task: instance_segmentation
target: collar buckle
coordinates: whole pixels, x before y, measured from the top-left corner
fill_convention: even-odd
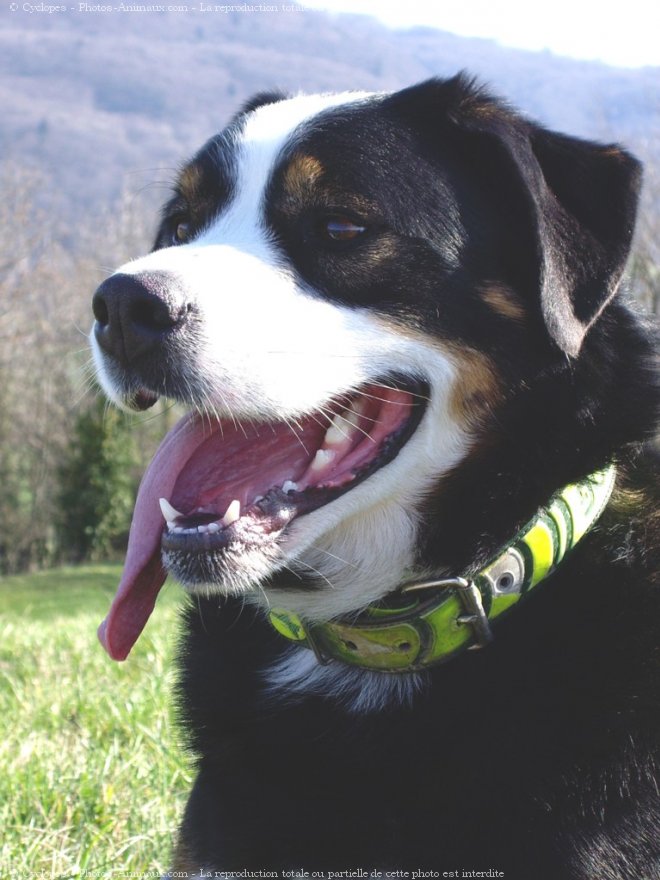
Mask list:
[[[458,624],[472,626],[476,642],[468,649],[473,650],[485,647],[493,641],[493,633],[483,606],[482,596],[477,586],[472,581],[462,577],[452,577],[407,585],[401,591],[405,593],[433,589],[454,589],[459,597],[465,613],[457,618]]]

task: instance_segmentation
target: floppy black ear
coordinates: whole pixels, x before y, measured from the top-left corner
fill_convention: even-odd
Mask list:
[[[413,121],[415,128],[439,147],[450,144],[462,155],[467,172],[498,190],[498,196],[523,209],[521,217],[535,253],[520,253],[520,261],[531,259],[531,294],[536,296],[551,339],[568,355],[577,356],[587,331],[616,291],[630,250],[641,178],[641,163],[617,146],[606,146],[551,132],[526,120],[478,86],[463,73],[449,80],[431,80],[392,95],[388,103],[395,111]]]
[[[262,91],[257,93],[243,103],[238,112],[235,114],[234,119],[238,118],[259,108],[266,105],[280,102],[288,97],[286,93],[279,90],[276,89],[268,91]]]
[[[498,143],[524,191],[529,217],[537,243],[538,283],[542,313],[550,336],[567,355],[575,356],[579,353],[585,334],[617,290],[629,253],[633,233],[641,178],[641,164],[633,157],[616,145],[602,145],[552,132],[530,123],[493,101],[489,104],[482,99],[481,106],[476,102],[462,114],[462,124]]]

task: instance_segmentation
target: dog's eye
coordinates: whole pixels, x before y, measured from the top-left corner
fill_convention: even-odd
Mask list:
[[[173,233],[173,242],[176,244],[183,243],[188,240],[190,233],[190,224],[182,221],[177,224]]]
[[[334,241],[348,241],[356,239],[366,232],[366,227],[345,216],[338,215],[325,218],[322,222],[321,227],[321,232],[325,237]]]

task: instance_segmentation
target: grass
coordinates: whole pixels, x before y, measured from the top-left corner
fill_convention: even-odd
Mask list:
[[[121,570],[118,566],[102,565],[60,569],[33,575],[0,578],[0,878],[116,878],[124,876],[158,876],[168,867],[173,835],[191,778],[189,759],[179,746],[171,709],[172,655],[179,593],[175,586],[165,588],[147,628],[126,663],[118,664],[107,657],[96,640],[95,630],[108,608]]]

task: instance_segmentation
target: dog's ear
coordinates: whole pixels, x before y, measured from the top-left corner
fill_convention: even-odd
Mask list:
[[[641,179],[641,164],[618,146],[606,146],[551,132],[524,119],[462,75],[446,81],[433,80],[418,86],[412,102],[417,105],[417,119],[424,104],[427,131],[433,125],[436,139],[447,136],[472,165],[476,175],[496,180],[499,196],[522,207],[522,221],[533,236],[533,280],[545,323],[552,340],[569,356],[578,355],[586,332],[617,290],[630,249]],[[416,87],[408,91],[408,102]]]
[[[522,188],[537,245],[538,290],[543,317],[551,338],[570,357],[578,354],[587,331],[616,292],[630,251],[641,179],[641,164],[621,148],[613,145],[605,146],[552,132],[526,121],[495,101],[476,92],[475,101],[463,102],[462,112],[454,116],[457,123],[497,145],[502,157]]]
[[[604,146],[554,133],[529,124],[526,138],[519,138],[508,145],[530,199],[530,209],[538,241],[539,281],[542,312],[550,335],[563,351],[572,356],[577,356],[587,331],[616,292],[629,254],[634,227],[641,176],[641,165],[618,146]]]
[[[239,118],[265,105],[276,103],[286,99],[287,95],[283,91],[275,90],[258,92],[246,101],[242,105],[233,118],[235,119]]]

